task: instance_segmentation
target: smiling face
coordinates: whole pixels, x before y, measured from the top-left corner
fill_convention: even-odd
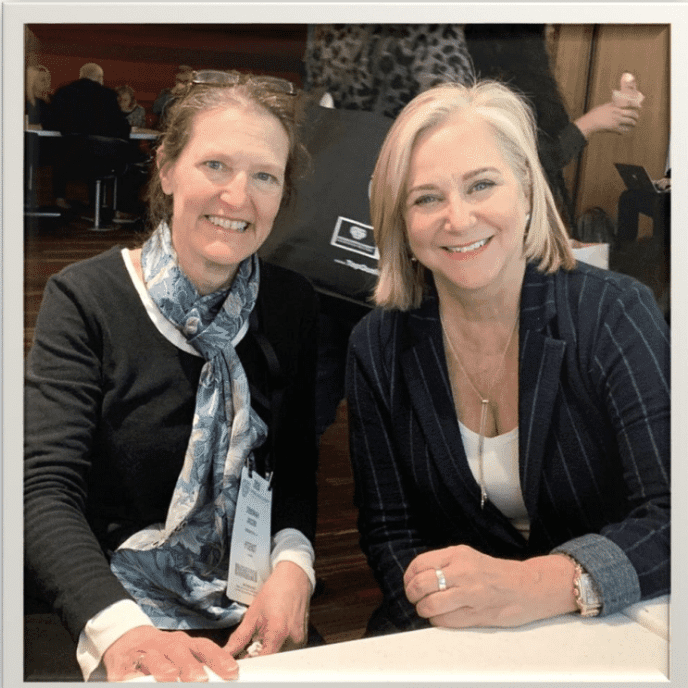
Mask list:
[[[470,117],[457,113],[441,124],[420,134],[412,153],[403,210],[410,249],[418,261],[433,272],[438,290],[497,293],[502,288],[521,280],[525,266],[523,243],[529,205],[521,186],[499,148],[491,127],[476,117]]]
[[[266,111],[238,103],[202,112],[195,116],[189,141],[175,162],[160,169],[160,181],[164,193],[172,195],[173,206],[171,223],[172,239],[182,269],[201,293],[209,293],[230,284],[240,262],[257,251],[268,236],[279,209],[284,187],[284,177],[289,149],[288,135],[278,119]]]

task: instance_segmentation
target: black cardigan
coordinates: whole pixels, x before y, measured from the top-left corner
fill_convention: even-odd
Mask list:
[[[75,641],[87,620],[114,602],[129,597],[110,570],[107,557],[127,536],[152,523],[164,521],[190,434],[197,384],[204,360],[174,346],[154,327],[133,285],[117,247],[98,256],[70,266],[48,281],[37,321],[34,343],[28,359],[25,402],[25,550],[27,570],[47,602],[59,613]],[[259,402],[270,395],[268,370],[263,354],[250,331],[236,348],[253,389],[253,408],[274,430],[276,446],[272,532],[291,526],[313,541],[316,515],[316,447],[314,429],[314,400],[317,302],[314,291],[305,279],[285,269],[261,263],[261,281],[256,309],[261,329],[279,358],[285,383],[279,416],[270,424],[270,411]]]

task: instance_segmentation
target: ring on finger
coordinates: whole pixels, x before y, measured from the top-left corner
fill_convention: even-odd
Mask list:
[[[437,578],[439,591],[443,591],[447,589],[447,584],[446,579],[442,570],[438,568],[439,569],[435,569],[435,573]]]
[[[263,648],[263,644],[261,640],[256,636],[246,650],[247,657],[254,657],[258,656],[261,652]]]

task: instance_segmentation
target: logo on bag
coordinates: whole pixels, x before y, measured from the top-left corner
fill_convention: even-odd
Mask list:
[[[358,241],[363,241],[366,237],[368,232],[361,227],[357,226],[353,226],[350,230],[351,236]]]
[[[374,241],[373,232],[373,227],[341,216],[337,220],[330,244],[348,251],[363,255],[375,260],[379,260],[379,251]]]

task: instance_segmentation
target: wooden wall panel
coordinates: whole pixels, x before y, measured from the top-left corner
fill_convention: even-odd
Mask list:
[[[554,45],[553,66],[553,71],[569,114],[573,120],[583,114],[583,106],[588,83],[589,72],[588,68],[593,31],[593,25],[559,25],[556,29],[556,41]]]
[[[584,106],[588,87],[592,47],[593,25],[557,25],[555,32],[555,36],[552,48],[552,66],[562,97],[571,119],[574,120],[584,113]],[[575,189],[578,178],[580,161],[577,157],[564,168],[564,179],[572,198],[577,196]]]
[[[593,135],[582,156],[577,208],[578,214],[589,207],[600,206],[612,217],[616,219],[618,197],[625,187],[614,166],[615,161],[645,166],[652,178],[660,178],[664,172],[669,139],[669,27],[665,25],[600,25],[595,46],[594,58],[590,75],[590,108],[610,100],[612,90],[618,87],[619,78],[624,71],[633,72],[637,77],[639,89],[645,96],[640,121],[633,131],[624,135],[600,133]]]

